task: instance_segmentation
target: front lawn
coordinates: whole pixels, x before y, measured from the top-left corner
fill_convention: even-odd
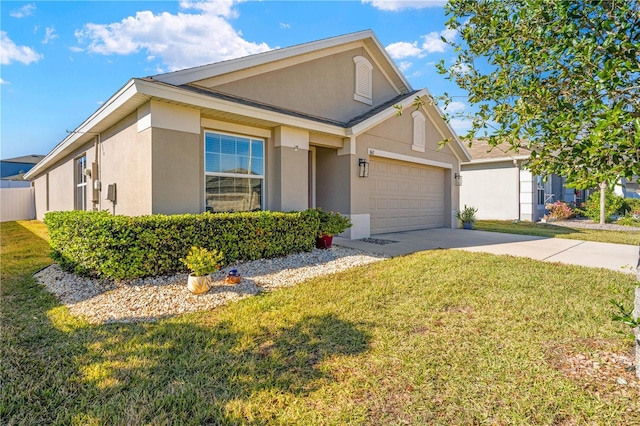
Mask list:
[[[73,316],[34,281],[30,274],[49,263],[47,242],[34,233],[44,234],[39,222],[2,223],[1,379],[0,424],[368,424],[603,424],[628,425],[640,423],[639,389],[633,373],[607,360],[627,358],[632,344],[624,327],[609,320],[610,300],[635,284],[631,275],[604,270],[544,263],[526,259],[450,250],[435,250],[399,257],[251,298],[220,309],[142,324],[91,325]]]
[[[480,220],[475,223],[475,229],[485,231],[538,236],[552,238],[560,238],[599,242],[636,245],[640,244],[640,231],[626,231],[600,230],[576,228],[555,225],[548,223],[520,222],[489,220]]]

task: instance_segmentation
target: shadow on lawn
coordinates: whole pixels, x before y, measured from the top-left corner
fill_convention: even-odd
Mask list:
[[[371,337],[350,323],[330,314],[305,317],[287,327],[262,327],[250,331],[242,330],[243,325],[225,321],[208,326],[198,323],[166,321],[155,324],[110,325],[70,327],[65,332],[60,330],[60,325],[42,321],[32,332],[43,338],[10,348],[10,352],[20,351],[25,362],[19,380],[24,382],[8,402],[5,421],[70,424],[77,421],[104,424],[262,424],[278,418],[293,398],[310,394],[333,380],[331,372],[322,368],[322,363],[336,356],[354,355],[366,351]],[[48,312],[33,312],[40,318]]]
[[[91,326],[71,316],[30,274],[34,269],[45,265],[47,260],[43,253],[47,243],[35,237],[31,237],[17,228],[11,232],[25,240],[8,257],[15,265],[9,268],[4,256],[2,267],[2,336],[0,377],[3,387],[0,403],[0,424],[263,424],[277,418],[294,398],[307,395],[333,381],[332,371],[322,364],[336,357],[355,355],[368,350],[371,337],[355,325],[332,314],[305,316],[296,320],[274,319],[268,312],[255,314],[244,312],[238,314],[239,320],[218,321],[214,315],[182,317],[151,324],[120,324]]]
[[[335,356],[359,354],[368,348],[370,337],[349,323],[331,314],[305,317],[290,326],[279,328],[262,328],[248,332],[229,320],[208,327],[185,323],[165,322],[149,326],[97,327],[95,341],[88,345],[86,355],[80,363],[81,376],[77,378],[92,386],[96,404],[92,404],[84,415],[110,423],[125,424],[226,424],[251,423],[262,424],[276,417],[293,397],[307,395],[332,380],[332,376],[321,368],[322,362]],[[91,376],[81,372],[101,372]]]

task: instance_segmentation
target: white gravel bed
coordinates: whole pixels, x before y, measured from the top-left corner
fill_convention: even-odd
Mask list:
[[[35,274],[36,278],[67,307],[72,315],[81,316],[93,324],[124,322],[147,322],[170,316],[207,310],[254,295],[266,290],[292,286],[310,278],[342,271],[353,267],[383,260],[384,256],[359,251],[334,245],[332,249],[293,254],[285,257],[238,263],[226,266],[213,276],[214,285],[208,292],[198,295],[192,294],[187,287],[187,273],[148,278],[131,281],[113,281],[82,277],[61,270],[56,263]],[[229,270],[235,268],[243,276],[242,282],[235,285],[224,284],[224,277]]]

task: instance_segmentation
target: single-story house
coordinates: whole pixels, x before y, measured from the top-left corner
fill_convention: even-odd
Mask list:
[[[24,179],[24,174],[34,167],[38,162],[44,158],[44,155],[33,155],[29,155],[1,160],[0,161],[0,187],[3,188],[30,187],[31,183],[27,180]]]
[[[545,214],[545,205],[558,201],[570,202],[580,206],[589,196],[589,190],[577,190],[565,186],[565,179],[557,175],[544,177],[533,174],[523,166],[532,152],[521,147],[516,154],[508,145],[502,144],[492,148],[486,140],[479,139],[473,141],[468,150],[472,159],[461,164],[463,183],[460,192],[460,204],[478,208],[477,218],[489,220],[508,220],[539,221]]]
[[[354,226],[343,235],[356,240],[377,233],[427,228],[457,226],[453,213],[459,206],[459,187],[454,184],[461,164],[471,158],[436,106],[427,101],[416,109],[415,98],[429,99],[428,89],[414,90],[372,32],[368,30],[212,64],[130,80],[70,134],[26,175],[35,185],[37,218],[52,210],[109,210],[115,214],[134,215],[263,210],[290,211],[316,207],[349,215]],[[452,140],[439,151],[438,141]],[[402,106],[405,112],[398,117],[396,106]]]

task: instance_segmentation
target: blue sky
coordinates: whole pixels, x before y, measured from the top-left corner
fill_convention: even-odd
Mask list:
[[[71,1],[1,2],[0,20],[1,159],[30,154],[46,154],[66,136],[66,130],[73,130],[132,77],[141,77],[256,53],[371,28],[415,88],[427,87],[436,97],[446,92],[460,96],[449,108],[449,112],[467,111],[466,98],[455,85],[436,72],[434,64],[442,59],[451,64],[453,49],[441,42],[440,37],[455,38],[456,33],[446,29],[443,1],[428,0],[298,1],[245,1],[217,0],[212,2],[190,1]],[[453,119],[451,125],[461,134],[465,128],[465,122]]]

